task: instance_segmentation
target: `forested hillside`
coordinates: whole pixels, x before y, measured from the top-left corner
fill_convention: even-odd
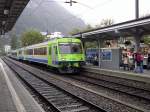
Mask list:
[[[66,35],[75,28],[81,28],[81,29],[85,27],[85,25],[83,21],[79,18],[73,15],[64,8],[59,4],[56,2],[47,2],[43,0],[42,1],[44,2],[41,2],[41,0],[31,0],[21,15],[16,24],[14,28],[18,35],[19,34],[23,32],[28,29],[37,29],[40,31],[46,32],[47,30],[50,34],[50,32],[59,31]]]

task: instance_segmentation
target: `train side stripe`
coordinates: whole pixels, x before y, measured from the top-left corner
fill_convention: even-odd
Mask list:
[[[48,61],[47,59],[43,59],[31,58],[25,58],[30,61],[37,62],[46,63],[47,65]]]

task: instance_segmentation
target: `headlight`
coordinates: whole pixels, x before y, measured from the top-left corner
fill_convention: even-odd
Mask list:
[[[62,61],[65,61],[64,57],[63,59],[62,57]]]

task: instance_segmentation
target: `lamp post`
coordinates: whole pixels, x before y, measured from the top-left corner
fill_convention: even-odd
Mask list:
[[[140,42],[141,36],[139,33],[139,31],[136,27],[136,31],[135,36],[134,35],[136,45],[135,46],[135,51],[137,52],[140,46]],[[135,0],[135,19],[138,19],[139,17],[139,0]]]
[[[137,20],[139,17],[139,0],[135,0],[135,16]]]

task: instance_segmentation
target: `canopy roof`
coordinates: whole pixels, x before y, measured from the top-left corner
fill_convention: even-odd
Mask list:
[[[116,37],[122,36],[126,37],[126,36],[143,35],[150,34],[150,16],[146,17],[137,19],[124,22],[116,24],[110,26],[104,27],[99,28],[87,31],[78,33],[73,35],[75,37],[90,38],[90,39],[103,38],[107,38],[105,39],[109,38],[110,39]]]
[[[6,32],[10,31],[16,22],[18,18],[22,12],[23,10],[26,6],[29,1],[30,0],[0,0],[0,34],[2,34]]]

